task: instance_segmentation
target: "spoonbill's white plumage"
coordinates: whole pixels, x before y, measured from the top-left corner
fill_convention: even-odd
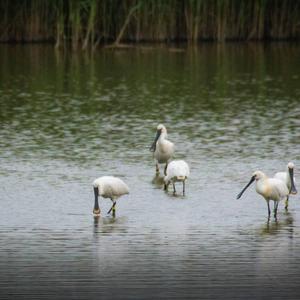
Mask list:
[[[278,205],[280,201],[286,200],[289,194],[289,191],[286,185],[282,180],[275,178],[268,178],[264,173],[260,171],[255,171],[249,182],[239,194],[238,193],[237,199],[239,199],[247,188],[250,186],[252,182],[256,181],[256,192],[263,196],[267,202],[268,208],[268,216],[270,219],[270,212],[271,214],[269,202],[271,200],[275,201],[274,202],[274,217],[277,218],[277,213]]]
[[[289,162],[287,166],[287,168],[285,172],[277,172],[274,177],[275,178],[282,180],[286,185],[289,191],[289,194],[297,194],[297,190],[295,186],[294,169],[294,164],[291,162]],[[285,203],[285,209],[288,209],[288,205],[289,195]]]
[[[103,176],[94,180],[93,185],[94,189],[95,201],[93,212],[95,216],[100,215],[100,210],[98,202],[98,196],[102,196],[104,198],[108,198],[113,202],[112,206],[108,212],[109,214],[112,210],[114,216],[115,215],[115,211],[116,199],[117,199],[123,195],[128,194],[129,194],[129,189],[127,185],[120,179],[116,177],[112,176]]]
[[[164,189],[167,190],[170,183],[174,184],[173,185],[174,194],[176,193],[175,184],[175,182],[182,182],[183,186],[183,195],[185,192],[185,180],[189,177],[190,173],[189,167],[187,163],[185,161],[181,160],[174,160],[169,163],[166,170],[166,174],[164,178]]]
[[[174,153],[174,144],[168,140],[167,139],[167,130],[165,126],[161,124],[160,123],[157,127],[157,131],[155,139],[150,148],[150,151],[154,152],[154,157],[156,161],[156,172],[159,173],[159,164],[161,164],[165,163],[164,175],[166,175],[166,171],[168,164],[169,161],[172,157]]]

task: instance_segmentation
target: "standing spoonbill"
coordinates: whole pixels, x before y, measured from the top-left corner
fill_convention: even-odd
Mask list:
[[[167,167],[166,174],[164,178],[164,190],[168,191],[168,186],[172,181],[174,194],[176,193],[175,184],[175,182],[182,182],[183,186],[183,196],[185,193],[185,180],[189,177],[190,173],[189,167],[187,163],[185,161],[181,160],[173,160],[175,161],[171,161]]]
[[[174,153],[174,144],[168,140],[167,139],[167,130],[165,126],[161,124],[160,123],[157,127],[157,131],[155,139],[150,148],[150,151],[154,152],[154,157],[156,160],[156,172],[158,175],[159,171],[159,164],[165,163],[164,175],[166,175],[166,171],[168,164],[169,161],[172,157]]]
[[[277,217],[277,212],[279,201],[286,200],[289,194],[288,189],[286,185],[283,181],[276,178],[268,178],[263,172],[259,171],[255,171],[249,182],[237,196],[237,199],[239,199],[247,188],[252,184],[252,182],[256,181],[256,192],[263,196],[267,202],[268,208],[268,219],[271,213],[270,208],[269,201],[272,200],[274,201],[274,214],[275,220]]]
[[[121,196],[127,194],[129,194],[129,189],[127,185],[120,179],[116,177],[112,176],[103,176],[94,180],[93,185],[94,189],[95,201],[94,206],[93,213],[96,217],[100,215],[100,210],[98,202],[98,196],[102,196],[104,198],[108,198],[113,202],[112,206],[108,212],[108,214],[112,211],[113,216],[115,216],[115,211],[116,199],[117,199]]]
[[[286,185],[289,191],[289,194],[293,194],[293,195],[297,194],[297,190],[295,186],[294,169],[294,164],[291,162],[289,162],[287,166],[287,168],[285,172],[277,172],[274,177],[275,178],[282,180]],[[288,205],[289,197],[288,195],[286,202],[285,200],[285,208],[286,210],[288,209]]]

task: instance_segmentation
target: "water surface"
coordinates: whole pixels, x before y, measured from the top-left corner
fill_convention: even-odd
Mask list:
[[[265,201],[251,187],[239,201],[234,198],[248,181],[253,171],[260,169],[270,176],[284,169],[289,160],[295,162],[297,178],[300,164],[299,140],[300,112],[300,65],[298,44],[269,44],[210,44],[190,49],[144,48],[125,51],[98,51],[92,55],[66,52],[55,52],[51,46],[0,46],[0,59],[0,291],[3,299],[97,299],[176,299],[231,299],[235,298],[286,299],[299,299],[300,257],[300,207],[298,195],[291,197],[289,211],[285,212],[281,203],[277,224],[273,219],[267,223],[267,209]],[[169,137],[176,145],[176,158],[185,160],[191,165],[191,176],[186,185],[186,197],[181,196],[178,184],[178,196],[163,192],[160,179],[155,177],[155,164],[149,151],[158,123],[163,123],[168,127]],[[92,181],[97,177],[108,174],[118,176],[129,185],[131,193],[118,201],[116,219],[105,214],[112,204],[107,200],[99,200],[103,214],[99,220],[92,217],[93,199]]]

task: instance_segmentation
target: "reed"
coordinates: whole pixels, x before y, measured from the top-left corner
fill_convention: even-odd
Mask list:
[[[291,40],[300,38],[300,1],[293,0],[146,0],[22,0],[1,0],[0,5],[0,42],[53,42],[57,48],[70,46],[74,49],[93,49],[100,44],[110,44],[118,45],[122,42],[155,42],[186,41],[194,43],[204,40],[213,40],[221,42],[232,40],[263,40],[270,39],[274,40],[285,39]]]

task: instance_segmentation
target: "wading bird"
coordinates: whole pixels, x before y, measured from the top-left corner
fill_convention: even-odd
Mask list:
[[[294,164],[291,162],[289,162],[287,166],[287,168],[285,172],[277,172],[274,177],[275,178],[282,180],[286,185],[289,191],[289,194],[293,194],[293,195],[297,194],[297,190],[295,186],[294,169]],[[286,202],[285,200],[285,209],[288,209],[288,205],[289,197],[288,195]]]
[[[156,160],[156,172],[158,175],[159,171],[159,164],[161,164],[165,163],[164,174],[165,176],[169,160],[171,159],[174,153],[174,144],[168,140],[167,139],[167,130],[165,126],[161,124],[157,126],[157,131],[155,139],[150,148],[150,151],[154,152],[154,157]]]
[[[181,160],[175,160],[173,161],[172,161],[168,164],[166,172],[166,176],[164,178],[164,190],[168,191],[168,186],[172,181],[174,194],[176,193],[175,184],[175,182],[182,182],[183,186],[183,196],[185,193],[185,180],[189,177],[190,173],[189,167],[187,163],[185,161]]]
[[[269,201],[272,200],[274,201],[274,214],[275,220],[277,217],[277,212],[279,201],[286,200],[289,194],[288,189],[286,185],[282,180],[274,178],[268,178],[264,173],[260,171],[255,171],[249,182],[237,196],[237,199],[239,199],[247,188],[256,180],[256,192],[263,196],[267,202],[268,210],[268,219],[271,213],[270,208]]]
[[[127,185],[120,179],[116,177],[112,176],[102,176],[102,177],[95,179],[93,183],[95,199],[93,213],[96,217],[100,215],[100,210],[98,202],[98,196],[102,196],[104,198],[108,198],[113,202],[112,206],[108,212],[108,214],[112,211],[113,216],[115,216],[115,211],[116,199],[117,199],[121,196],[127,194],[129,194],[129,189]]]

